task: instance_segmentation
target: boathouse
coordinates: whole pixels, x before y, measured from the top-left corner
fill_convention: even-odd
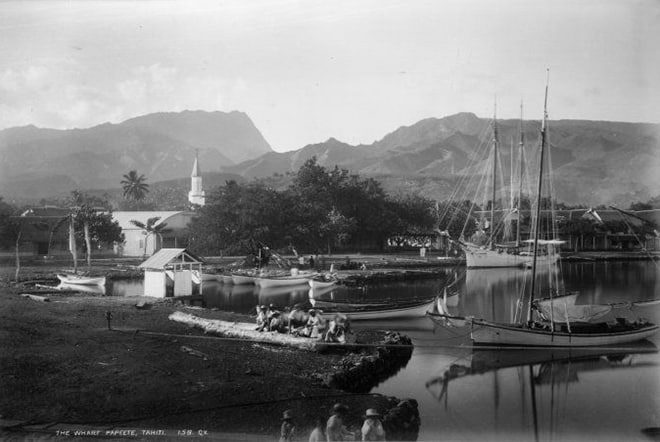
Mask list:
[[[138,267],[144,269],[144,296],[149,296],[162,298],[167,296],[169,287],[172,287],[173,296],[188,296],[192,295],[193,276],[199,281],[199,291],[202,292],[202,279],[201,281],[203,259],[183,248],[162,248]]]

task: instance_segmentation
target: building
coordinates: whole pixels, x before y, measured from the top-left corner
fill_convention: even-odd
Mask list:
[[[189,202],[194,205],[205,206],[205,193],[202,186],[202,179],[200,170],[199,166],[198,155],[196,152],[195,160],[193,165],[193,169],[191,175],[191,190],[189,191],[188,198]]]
[[[180,211],[119,211],[113,213],[113,218],[119,223],[125,238],[124,243],[115,251],[117,255],[130,257],[143,256],[150,256],[162,248],[185,248],[188,242],[187,227],[196,215],[192,212]],[[145,229],[135,225],[132,220],[149,227]]]

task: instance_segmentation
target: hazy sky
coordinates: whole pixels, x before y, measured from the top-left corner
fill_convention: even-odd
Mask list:
[[[550,68],[549,114],[551,119],[572,118],[629,121],[660,122],[660,1],[652,0],[422,0],[191,1],[0,1],[0,128],[30,124],[55,128],[88,127],[110,121],[114,123],[150,112],[195,109],[246,112],[276,151],[292,150],[333,137],[352,144],[370,143],[401,126],[429,117],[440,117],[467,110],[485,118],[492,115],[493,99],[497,96],[498,116],[517,118],[521,98],[525,100],[526,118],[540,119],[546,68]]]

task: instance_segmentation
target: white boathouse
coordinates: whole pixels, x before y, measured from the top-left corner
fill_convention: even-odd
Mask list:
[[[201,281],[203,259],[183,248],[163,248],[138,266],[144,270],[144,296],[158,297],[162,298],[167,296],[168,279],[173,285],[173,292],[174,296],[192,296],[193,272],[198,272],[199,278],[199,291],[202,292],[202,279]]]

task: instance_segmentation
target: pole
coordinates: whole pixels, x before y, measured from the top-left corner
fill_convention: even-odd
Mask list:
[[[534,232],[533,254],[530,297],[528,310],[527,321],[529,323],[532,317],[532,302],[535,295],[535,291],[537,268],[537,258],[539,235],[540,226],[541,198],[543,177],[544,155],[547,139],[546,140],[548,86],[549,80],[549,70],[547,70],[547,76],[545,92],[544,107],[544,111],[541,129],[541,143],[538,178],[537,197],[536,216]]]

